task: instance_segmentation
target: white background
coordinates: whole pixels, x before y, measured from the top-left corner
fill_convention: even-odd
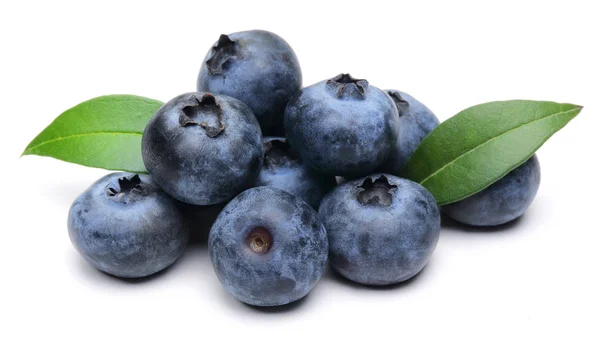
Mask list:
[[[3,1],[0,7],[1,167],[0,284],[0,342],[101,342],[278,341],[424,341],[499,342],[542,341],[599,342],[600,307],[598,193],[598,136],[600,104],[598,14],[593,1],[530,2],[396,1],[386,4],[375,1],[305,2],[215,1],[164,1],[159,6],[146,2]],[[437,250],[422,275],[404,286],[381,290],[364,288],[340,281],[328,272],[305,301],[279,311],[259,311],[237,302],[220,287],[203,245],[191,246],[181,260],[160,276],[140,282],[127,282],[104,275],[85,264],[70,244],[66,226],[67,210],[76,196],[106,172],[35,156],[19,157],[27,144],[63,110],[95,96],[119,93],[137,94],[166,101],[180,93],[194,90],[201,59],[220,34],[256,28],[271,30],[285,38],[294,47],[303,68],[305,86],[344,72],[369,80],[373,86],[402,89],[424,102],[443,120],[469,106],[488,101],[521,98],[584,104],[582,113],[538,151],[543,177],[537,198],[522,220],[499,230],[482,232],[451,224],[443,228]]]

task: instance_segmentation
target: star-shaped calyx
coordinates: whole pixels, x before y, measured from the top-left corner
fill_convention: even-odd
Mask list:
[[[182,108],[180,113],[179,122],[182,127],[197,125],[204,129],[207,136],[211,138],[214,138],[221,134],[225,128],[222,119],[223,114],[221,107],[214,96],[209,93],[205,93],[200,100],[194,95],[193,103]]]
[[[236,56],[237,52],[237,43],[229,38],[229,36],[222,34],[219,39],[216,45],[213,46],[211,55],[205,62],[209,72],[214,75],[218,75],[223,73],[223,68],[226,63]]]
[[[388,95],[391,97],[395,104],[399,113],[399,116],[401,116],[408,111],[409,103],[405,100],[401,96],[400,92],[396,91],[387,91]]]
[[[143,193],[142,182],[140,178],[137,174],[131,177],[123,177],[118,179],[118,190],[112,187],[108,188],[107,193],[110,197],[113,197],[128,193]]]
[[[367,177],[359,187],[361,189],[357,196],[357,200],[364,205],[371,205],[390,206],[393,200],[393,193],[397,188],[397,186],[390,183],[385,175],[381,175],[375,180],[371,177]]]
[[[365,92],[367,91],[369,84],[367,80],[363,79],[358,79],[354,78],[349,74],[340,74],[335,77],[327,81],[326,84],[329,89],[334,92],[337,97],[342,98],[346,96],[351,97],[360,98],[364,98]]]
[[[272,167],[279,166],[298,160],[297,154],[292,150],[289,144],[285,138],[274,138],[264,143],[264,148],[265,152],[264,157],[264,163],[265,167]]]

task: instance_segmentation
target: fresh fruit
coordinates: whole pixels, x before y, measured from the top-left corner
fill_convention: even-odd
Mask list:
[[[327,233],[315,210],[302,200],[284,191],[269,187],[256,187],[243,192],[231,201],[219,215],[211,230],[209,237],[209,252],[213,266],[219,279],[226,289],[237,299],[247,304],[259,306],[275,306],[282,305],[298,300],[307,295],[323,274],[328,252]]]
[[[77,198],[71,207],[68,218],[68,229],[72,243],[89,264],[102,271],[119,277],[134,278],[147,276],[166,268],[179,258],[184,251],[189,237],[189,230],[175,201],[159,188],[148,175],[141,175],[126,173],[112,173],[100,179]]]
[[[387,174],[376,174],[347,182],[338,186],[325,196],[319,208],[319,214],[327,230],[330,248],[330,265],[343,276],[357,283],[368,285],[390,285],[410,279],[422,270],[436,247],[440,231],[440,214],[434,198],[426,189],[414,182]]]
[[[290,144],[311,167],[323,173],[336,176],[359,176],[371,172],[383,162],[393,150],[398,137],[399,125],[398,113],[395,104],[387,94],[379,89],[370,85],[366,80],[353,78],[348,74],[341,74],[333,78],[302,89],[289,103],[285,112],[285,131]]]
[[[253,186],[260,172],[263,158],[263,150],[262,137],[259,125],[251,111],[244,103],[231,97],[200,92],[183,94],[176,97],[161,107],[147,125],[142,138],[142,155],[145,166],[154,179],[165,191],[178,200],[195,205],[209,205],[227,201],[245,189]]]
[[[258,119],[264,133],[271,133],[276,127],[281,126],[285,107],[289,99],[302,87],[302,75],[298,60],[293,50],[282,38],[271,32],[259,30],[251,30],[221,36],[210,50],[204,60],[198,77],[197,90],[227,95],[243,101],[250,107]]]
[[[443,206],[443,212],[454,220],[473,226],[491,226],[500,225],[511,221],[523,215],[533,201],[539,187],[541,177],[540,170],[540,165],[536,155],[535,155],[502,178],[483,190],[460,201]]]
[[[263,166],[256,185],[259,186],[268,186],[284,190],[298,197],[317,209],[322,199],[328,191],[336,185],[336,181],[334,176],[325,175],[318,172],[306,165],[298,155],[291,148],[285,138],[275,137],[268,137],[264,139],[265,156]]]
[[[426,266],[440,236],[440,207],[453,219],[473,226],[495,226],[520,217],[532,203],[540,183],[540,168],[535,152],[545,141],[581,112],[582,106],[566,103],[524,100],[496,101],[469,107],[441,124],[431,110],[408,94],[394,90],[384,91],[344,73],[302,89],[302,76],[296,54],[282,38],[268,31],[252,30],[220,36],[203,61],[197,81],[197,92],[181,94],[159,108],[163,102],[132,95],[111,95],[91,99],[64,112],[27,146],[23,154],[48,156],[88,166],[129,172],[108,175],[91,186],[71,207],[68,224],[71,241],[87,261],[100,270],[121,277],[143,277],[166,268],[181,255],[187,243],[208,242],[209,255],[217,276],[228,292],[242,302],[257,306],[277,306],[296,301],[307,295],[321,277],[328,259],[339,275],[358,283],[377,286],[397,284],[415,276]]]
[[[400,122],[398,139],[395,148],[388,158],[378,169],[386,173],[396,175],[400,175],[401,169],[423,139],[439,125],[439,121],[430,109],[413,97],[406,93],[394,90],[387,90],[387,92],[395,103],[398,110]]]

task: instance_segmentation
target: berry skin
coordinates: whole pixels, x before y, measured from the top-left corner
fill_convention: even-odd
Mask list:
[[[292,48],[280,37],[268,31],[252,30],[223,35],[219,39],[210,50],[204,60],[198,77],[197,90],[227,95],[242,101],[250,107],[258,119],[263,132],[271,133],[281,126],[285,107],[290,98],[302,87],[302,76],[299,62]]]
[[[196,205],[211,205],[227,201],[245,189],[253,186],[260,172],[263,156],[262,136],[258,123],[249,108],[240,101],[226,96],[203,93],[187,93],[176,97],[161,107],[147,125],[142,138],[142,155],[145,166],[156,182],[169,194],[180,201]]]
[[[104,272],[118,277],[133,278],[148,276],[166,268],[181,256],[185,249],[189,238],[189,230],[175,201],[159,188],[148,175],[138,175],[127,173],[112,173],[100,179],[77,198],[71,207],[68,218],[69,235],[74,246],[89,264]]]
[[[322,275],[326,264],[328,251],[327,234],[315,210],[302,200],[284,191],[269,187],[256,187],[243,192],[231,201],[218,216],[209,235],[209,252],[213,266],[219,279],[229,293],[242,302],[257,306],[278,306],[293,302],[306,296]]]
[[[397,109],[391,98],[383,91],[368,84],[367,80],[355,79],[347,74],[341,74],[331,79],[304,88],[291,99],[285,111],[285,131],[290,144],[311,167],[322,173],[335,176],[359,176],[367,174],[382,164],[393,150],[398,138],[399,122]]]
[[[424,138],[439,125],[439,121],[430,109],[413,97],[406,93],[394,90],[385,90],[394,101],[398,110],[400,122],[398,140],[393,151],[388,158],[378,169],[383,172],[395,175],[400,175],[402,168]]]
[[[266,137],[264,140],[265,153],[263,166],[256,185],[259,186],[268,186],[281,189],[300,198],[316,209],[327,192],[337,184],[334,176],[324,175],[314,170],[305,164],[301,159],[289,146],[285,138],[275,137]]]
[[[474,226],[495,226],[509,222],[523,215],[533,201],[539,187],[541,177],[539,161],[535,155],[524,163],[496,182],[479,192],[455,203],[443,206],[443,212],[451,218],[462,223]]]
[[[376,286],[395,284],[410,279],[422,270],[436,247],[440,231],[440,215],[435,199],[425,188],[414,182],[387,174],[376,174],[347,182],[338,186],[325,196],[319,208],[319,213],[327,230],[330,247],[330,265],[344,277],[357,283]]]

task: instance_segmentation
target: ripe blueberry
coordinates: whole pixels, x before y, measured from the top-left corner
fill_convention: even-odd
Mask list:
[[[298,60],[292,48],[280,37],[270,32],[258,30],[254,30],[222,35],[210,50],[204,60],[198,77],[197,90],[227,95],[242,101],[250,107],[258,119],[264,133],[270,132],[277,126],[281,126],[283,114],[288,101],[302,87],[302,76]]]
[[[142,155],[145,166],[154,179],[165,191],[178,200],[195,205],[209,205],[227,201],[254,184],[260,172],[263,156],[262,135],[258,124],[250,109],[241,101],[225,96],[206,93],[187,93],[176,97],[161,107],[147,125],[142,138]]]
[[[337,184],[334,176],[325,175],[318,172],[307,166],[297,154],[290,147],[285,138],[271,137],[264,138],[265,153],[263,166],[257,182],[257,186],[268,186],[284,190],[298,197],[317,209],[321,200],[329,190]]]
[[[366,80],[356,79],[347,74],[341,74],[331,79],[304,88],[291,99],[285,111],[285,131],[290,144],[311,167],[323,173],[336,176],[359,176],[371,172],[383,162],[393,150],[398,137],[399,123],[398,113],[395,104],[387,94],[379,89],[370,85]]]
[[[436,246],[440,231],[440,215],[435,199],[425,188],[414,182],[386,174],[375,174],[371,176],[346,182],[338,186],[325,196],[320,205],[319,214],[327,230],[330,248],[330,265],[343,276],[355,282],[367,285],[387,285],[402,282],[416,275],[426,264]]]
[[[184,252],[189,236],[189,230],[175,201],[154,184],[150,176],[125,173],[112,173],[100,179],[77,198],[71,207],[68,218],[68,229],[72,243],[82,256],[93,266],[102,271],[119,277],[130,278],[143,277],[157,272],[169,266]]]
[[[398,139],[394,149],[385,162],[377,169],[387,173],[395,175],[399,175],[402,168],[424,138],[439,125],[439,121],[432,111],[420,102],[408,94],[394,90],[387,90],[387,92],[394,101],[398,110],[400,123]]]
[[[209,251],[212,263],[219,279],[229,293],[244,303],[259,306],[275,306],[282,305],[298,300],[307,295],[322,275],[327,259],[328,250],[327,233],[315,210],[302,200],[284,191],[269,187],[256,187],[243,192],[231,201],[218,216],[209,235]]]

